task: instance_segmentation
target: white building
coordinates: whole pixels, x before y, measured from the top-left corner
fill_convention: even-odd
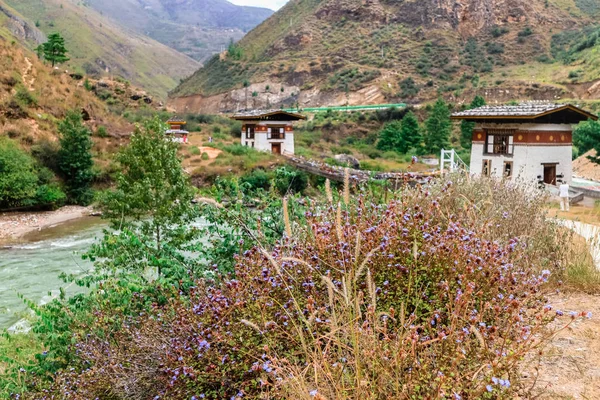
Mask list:
[[[520,179],[532,182],[542,182],[556,186],[557,180],[564,179],[571,183],[572,173],[572,135],[573,125],[589,119],[598,120],[595,115],[569,104],[563,105],[541,102],[532,102],[511,106],[485,106],[451,115],[453,119],[470,121],[475,123],[473,134],[470,168],[470,174]]]
[[[241,145],[252,147],[262,151],[268,151],[277,154],[282,154],[293,155],[295,152],[293,122],[306,119],[304,115],[279,110],[267,111],[257,111],[259,110],[236,114],[231,118],[242,122]]]

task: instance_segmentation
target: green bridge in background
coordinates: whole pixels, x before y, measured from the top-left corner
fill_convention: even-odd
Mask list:
[[[301,108],[302,109],[292,108],[282,109],[282,111],[291,112],[312,112],[310,113],[333,111],[340,111],[344,112],[355,111],[368,111],[388,109],[395,108],[406,108],[408,104],[402,103],[396,104],[384,104],[370,105],[348,106],[315,107]]]

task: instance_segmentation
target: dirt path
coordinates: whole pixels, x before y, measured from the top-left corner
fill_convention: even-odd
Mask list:
[[[575,322],[569,328],[558,333],[549,345],[544,350],[537,380],[536,389],[541,394],[540,399],[548,400],[569,399],[596,400],[600,399],[600,295],[593,295],[565,293],[550,296],[552,306],[557,310],[561,310],[565,315],[555,322],[555,328],[569,322],[569,311],[588,311],[592,313],[592,318]]]
[[[34,90],[35,77],[31,76],[31,79],[28,79],[33,72],[33,65],[31,61],[28,57],[25,57],[25,61],[27,65],[23,72],[22,78],[25,85],[30,91]]]

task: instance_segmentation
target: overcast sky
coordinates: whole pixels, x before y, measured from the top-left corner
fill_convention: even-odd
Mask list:
[[[270,8],[276,10],[283,6],[289,0],[228,0],[232,3],[239,5],[243,5],[263,7]]]

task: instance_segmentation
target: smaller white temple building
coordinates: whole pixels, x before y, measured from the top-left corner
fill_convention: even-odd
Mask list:
[[[233,115],[231,118],[242,122],[241,144],[245,146],[252,147],[258,150],[271,152],[277,154],[293,155],[295,152],[293,122],[306,119],[306,117],[300,114],[277,110],[263,111],[257,110],[255,111],[243,112]]]
[[[189,132],[185,129],[186,121],[182,118],[176,116],[171,118],[166,122],[169,127],[167,131],[166,129],[165,135],[169,138],[174,142],[186,144],[188,143],[188,138]]]
[[[453,114],[452,119],[470,121],[475,123],[472,140],[470,171],[471,175],[480,175],[502,177],[513,179],[519,178],[527,182],[543,182],[550,185],[556,185],[558,180],[563,179],[570,183],[572,178],[572,137],[573,125],[589,119],[597,120],[597,116],[570,104],[556,104],[545,102],[528,102],[517,105],[490,105]]]

